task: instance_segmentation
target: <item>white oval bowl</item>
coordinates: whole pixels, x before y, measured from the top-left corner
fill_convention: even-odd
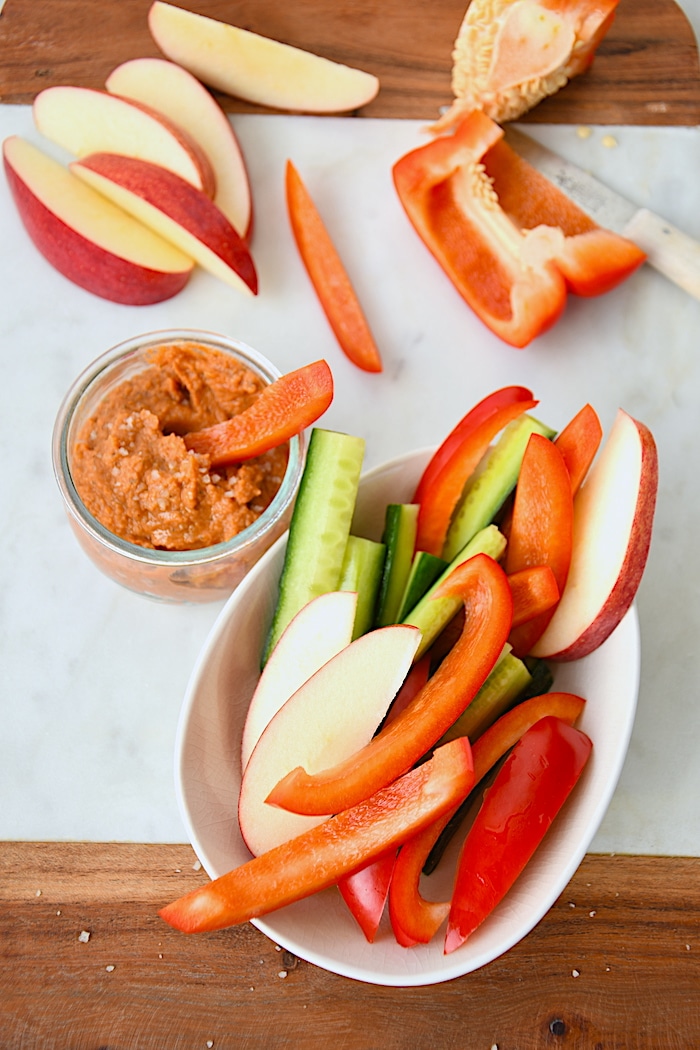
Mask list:
[[[638,618],[633,607],[607,641],[588,657],[569,664],[553,665],[556,689],[577,693],[588,700],[579,726],[594,740],[593,754],[580,781],[537,852],[504,901],[458,951],[444,956],[442,931],[427,945],[406,949],[396,943],[385,913],[374,944],[368,944],[335,887],[255,921],[254,925],[284,949],[333,973],[384,987],[430,985],[462,976],[492,961],[513,946],[534,927],[562,893],[585,855],[609,804],[622,769],[634,721],[638,693],[640,658]],[[260,656],[274,608],[286,542],[286,533],[255,565],[224,606],[193,670],[181,711],[176,744],[175,773],[179,807],[194,850],[211,879],[251,859],[238,828],[237,802],[240,785],[240,743],[247,707],[259,674]],[[387,502],[408,502],[432,450],[421,450],[393,460],[368,472],[362,479],[352,532],[379,540]],[[425,896],[443,899],[448,895],[451,876],[449,857],[424,884]]]

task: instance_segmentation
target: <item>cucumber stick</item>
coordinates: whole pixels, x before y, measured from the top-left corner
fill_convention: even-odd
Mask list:
[[[280,581],[278,599],[263,658],[265,663],[284,629],[300,609],[316,596],[338,589],[345,552],[355,505],[365,446],[363,438],[315,427],[311,433],[305,466],[290,525],[285,558]]]
[[[445,743],[459,736],[467,736],[472,743],[487,730],[492,723],[514,705],[531,685],[532,678],[526,664],[507,650],[502,656],[478,692],[459,718],[441,739],[440,743]]]
[[[556,432],[526,413],[508,425],[498,440],[486,454],[466,485],[457,510],[448,531],[442,555],[445,560],[451,561],[457,554],[479,531],[492,522],[505,500],[515,488],[528,440],[532,433],[538,433],[552,440]]]
[[[353,631],[353,640],[373,628],[386,551],[385,544],[360,537],[349,535],[341,572],[339,590],[356,591],[358,598]]]
[[[457,597],[433,598],[433,594],[443,580],[459,565],[476,554],[484,553],[499,561],[505,551],[506,539],[495,525],[490,525],[480,531],[450,563],[443,573],[409,614],[401,622],[418,627],[421,631],[422,638],[413,661],[419,659],[462,605],[461,599]]]
[[[383,540],[386,546],[386,556],[380,589],[376,619],[376,626],[380,627],[398,623],[401,602],[410,570],[416,542],[418,514],[418,504],[390,504],[386,507]]]
[[[399,622],[403,621],[404,617],[409,614],[430,587],[444,571],[448,565],[446,561],[425,551],[417,551],[414,556],[398,615]]]

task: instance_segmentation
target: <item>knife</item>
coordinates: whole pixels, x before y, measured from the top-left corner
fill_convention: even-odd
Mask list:
[[[505,139],[512,148],[567,195],[598,224],[632,240],[646,253],[648,264],[695,298],[700,299],[700,243],[678,229],[666,220],[648,209],[640,207],[603,184],[590,174],[509,125],[505,130]]]

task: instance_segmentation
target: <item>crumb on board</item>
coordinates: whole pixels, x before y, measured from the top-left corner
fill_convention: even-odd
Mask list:
[[[601,144],[606,148],[616,148],[618,145],[618,141],[613,135],[607,134],[601,138]]]
[[[589,126],[583,125],[579,125],[576,129],[576,134],[578,138],[584,140],[590,138],[592,134],[592,130]]]
[[[90,931],[82,930],[78,936],[78,941],[82,943],[87,943],[90,939],[90,935],[91,937]]]

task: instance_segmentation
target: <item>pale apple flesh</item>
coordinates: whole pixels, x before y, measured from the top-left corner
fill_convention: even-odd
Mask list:
[[[317,113],[345,112],[360,108],[372,100],[378,92],[379,82],[375,76],[362,70],[332,61],[312,53],[205,16],[156,0],[149,10],[149,28],[156,43],[167,57],[187,69],[203,82],[220,91],[263,106],[298,112]]]
[[[420,631],[407,625],[392,625],[362,635],[325,664],[283,705],[264,730],[253,750],[243,774],[239,799],[239,824],[244,841],[253,854],[259,854],[328,819],[323,816],[302,816],[268,804],[265,800],[280,778],[298,765],[316,772],[348,758],[370,741],[410,668],[420,637]]]
[[[75,284],[108,300],[129,305],[147,305],[171,298],[185,286],[193,269],[192,260],[79,180],[57,161],[26,140],[13,136],[3,142],[3,160],[9,186],[21,219],[34,244],[52,266]]]
[[[320,595],[309,602],[294,616],[280,637],[264,667],[249,706],[243,732],[241,750],[241,763],[244,770],[257,742],[272,718],[288,699],[327,662],[351,642],[357,606],[357,593],[352,591],[336,591]]]
[[[244,158],[238,139],[228,118],[215,99],[199,80],[183,67],[160,58],[139,58],[125,62],[113,70],[105,82],[108,92],[145,104],[178,125],[198,143],[211,162],[216,184],[213,200],[245,240],[249,240],[252,227],[252,200],[249,180]]]
[[[79,158],[97,152],[111,152],[136,157],[162,166],[174,172],[210,197],[215,193],[215,177],[210,161],[202,149],[185,131],[157,112],[139,102],[133,101],[99,90],[69,85],[61,85],[46,89],[38,94],[33,103],[34,120],[38,130],[49,139]]]
[[[658,485],[658,457],[654,438],[646,426],[620,409],[607,439],[575,498],[572,560],[564,591],[550,623],[532,650],[532,655],[553,660],[570,661],[586,656],[604,642],[620,622],[635,598],[646,564],[650,547]]]
[[[174,173],[151,163],[135,158],[100,152],[72,163],[69,168],[80,178],[192,258],[214,276],[246,294],[257,294],[257,275],[251,255],[245,243],[225,216],[208,197]]]

